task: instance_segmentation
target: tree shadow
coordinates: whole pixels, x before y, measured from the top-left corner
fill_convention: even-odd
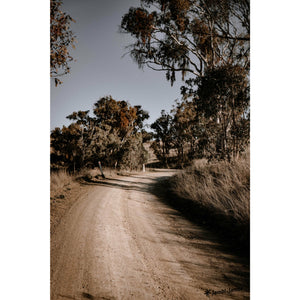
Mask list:
[[[167,206],[164,208],[158,208],[158,213],[165,214],[169,219],[172,225],[167,228],[159,228],[160,232],[164,233],[163,237],[170,237],[164,239],[162,243],[175,246],[183,246],[182,240],[177,237],[183,237],[185,241],[184,246],[188,248],[190,253],[197,255],[200,253],[204,260],[198,263],[187,259],[181,262],[189,269],[198,271],[201,267],[201,272],[205,272],[205,269],[210,270],[214,270],[215,277],[210,278],[211,282],[216,281],[221,273],[224,281],[238,290],[250,291],[250,261],[249,252],[242,247],[237,247],[235,243],[231,239],[224,235],[213,226],[205,222],[201,214],[199,215],[199,208],[187,207],[183,206],[181,202],[177,202],[176,196],[170,192],[166,182],[167,177],[160,177],[152,181],[148,186],[148,192],[152,193],[162,203]],[[224,269],[220,266],[216,265],[213,261],[222,261],[224,264]],[[185,220],[189,221],[188,223],[180,220]]]
[[[114,188],[129,191],[148,192],[148,183],[138,182],[134,182],[127,180],[115,179],[111,179],[107,178],[102,180],[94,179],[78,178],[78,182],[83,185],[94,186],[100,186]]]
[[[223,245],[232,253],[244,259],[250,263],[250,236],[239,236],[245,231],[232,227],[231,220],[221,215],[214,214],[213,212],[199,206],[198,204],[179,197],[170,190],[170,185],[168,181],[169,177],[164,176],[158,178],[148,185],[149,189],[148,191],[157,197],[161,202],[174,209],[179,215],[188,220],[193,224],[214,233]]]

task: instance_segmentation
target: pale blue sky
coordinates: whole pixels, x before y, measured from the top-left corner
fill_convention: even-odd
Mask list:
[[[126,51],[125,47],[130,43],[130,35],[119,33],[119,26],[123,15],[128,11],[131,6],[139,6],[139,0],[113,0],[109,1],[99,0],[64,0],[63,10],[68,13],[75,19],[77,23],[72,23],[72,29],[79,40],[75,50],[70,53],[77,61],[71,63],[71,73],[61,78],[63,84],[57,87],[51,82],[51,129],[68,125],[70,121],[65,117],[74,111],[83,110],[92,110],[93,104],[101,97],[111,94],[114,99],[129,101],[131,105],[140,105],[149,112],[150,116],[148,123],[152,123],[159,116],[162,109],[169,111],[174,103],[175,99],[180,98],[180,87],[183,83],[180,75],[172,87],[166,80],[164,72],[159,72],[148,69],[140,70],[129,55],[122,57]]]

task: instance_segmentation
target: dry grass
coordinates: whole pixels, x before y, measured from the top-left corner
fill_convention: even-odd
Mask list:
[[[233,232],[240,235],[237,238],[245,244],[249,244],[250,212],[250,156],[248,152],[235,161],[230,163],[226,162],[220,162],[208,164],[205,160],[198,160],[194,162],[192,166],[184,170],[172,178],[171,183],[172,192],[176,195],[185,200],[185,205],[189,205],[188,203],[196,204],[201,212],[201,218],[205,218],[216,227],[222,228]]]
[[[61,171],[51,172],[50,181],[50,193],[51,197],[50,200],[50,231],[52,236],[57,226],[60,222],[62,218],[67,212],[76,200],[76,198],[74,198],[72,193],[73,193],[75,189],[78,194],[79,185],[74,181],[75,177],[70,174],[64,170],[59,170]]]
[[[51,172],[50,181],[50,185],[51,195],[55,195],[57,194],[63,189],[67,186],[71,184],[74,179],[74,177],[64,170],[62,170],[55,172]]]

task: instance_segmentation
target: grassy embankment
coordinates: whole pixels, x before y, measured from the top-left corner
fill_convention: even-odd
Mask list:
[[[250,155],[247,153],[235,161],[230,163],[226,162],[208,163],[204,160],[200,160],[194,161],[192,165],[179,173],[170,179],[162,183],[168,194],[169,203],[184,214],[194,222],[205,225],[212,229],[222,237],[228,240],[233,247],[242,254],[249,253],[250,227]]]

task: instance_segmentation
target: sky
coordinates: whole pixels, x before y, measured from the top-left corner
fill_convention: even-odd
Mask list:
[[[60,78],[64,83],[57,87],[51,81],[51,107],[50,111],[51,125],[51,130],[71,123],[66,117],[74,111],[83,110],[88,110],[92,111],[94,103],[98,101],[101,97],[110,95],[116,100],[126,100],[132,105],[142,105],[143,109],[149,112],[150,116],[147,123],[151,124],[159,117],[161,110],[170,111],[175,100],[180,98],[180,87],[183,83],[180,75],[172,87],[165,77],[165,73],[152,70],[148,68],[139,69],[137,64],[133,61],[129,55],[125,55],[127,46],[134,40],[129,35],[120,33],[119,28],[123,15],[128,12],[129,8],[139,6],[139,0],[113,0],[109,1],[99,0],[63,0],[63,11],[68,13],[77,22],[72,24],[72,30],[77,38],[76,49],[69,52],[75,61],[70,63],[71,70],[69,74]]]

